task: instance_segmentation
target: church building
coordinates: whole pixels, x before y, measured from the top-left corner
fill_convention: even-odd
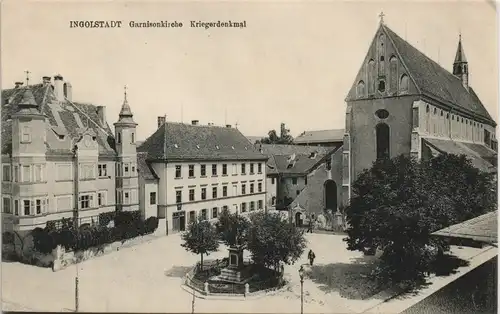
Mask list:
[[[361,172],[370,167],[374,161],[380,158],[393,158],[401,154],[424,159],[444,152],[468,156],[473,165],[484,171],[496,172],[497,141],[496,136],[496,124],[469,83],[469,67],[460,35],[455,59],[450,72],[418,50],[394,32],[382,20],[345,100],[347,105],[344,139],[341,154],[332,155],[332,173],[326,181],[319,181],[309,177],[309,182],[318,182],[316,186],[308,186],[308,190],[323,190],[323,202],[312,208],[306,204],[311,204],[308,197],[301,195],[291,205],[295,217],[299,212],[321,214],[326,210],[336,212],[347,205],[351,196],[351,186]]]

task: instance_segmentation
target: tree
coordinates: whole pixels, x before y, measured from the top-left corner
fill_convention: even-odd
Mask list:
[[[294,263],[302,254],[306,246],[306,241],[303,230],[294,227],[289,222],[282,218],[279,213],[266,213],[261,212],[251,215],[251,225],[248,236],[247,249],[251,252],[253,263],[263,266],[278,268],[280,261],[289,265]]]
[[[184,243],[180,245],[186,249],[186,250],[196,254],[200,254],[201,263],[200,268],[202,271],[203,267],[203,256],[204,254],[208,255],[212,252],[217,251],[219,244],[216,230],[214,225],[212,225],[209,221],[201,219],[201,216],[200,218],[189,223],[187,231],[181,234]]]
[[[237,214],[238,213],[231,214],[228,209],[224,209],[219,216],[216,225],[216,229],[218,234],[220,238],[226,245],[231,246],[237,245],[242,245],[246,244],[247,240],[247,233],[249,229],[250,225],[250,221],[245,217]]]
[[[259,143],[266,144],[292,144],[293,142],[293,137],[289,134],[290,130],[286,128],[284,123],[281,123],[280,134],[278,137],[277,131],[273,129],[268,132],[268,137],[262,138],[259,142]]]
[[[377,248],[383,251],[380,265],[374,274],[376,278],[384,283],[391,282],[401,282],[412,285],[418,282],[442,253],[449,249],[448,245],[442,240],[432,237],[430,233],[496,209],[496,191],[492,175],[477,170],[465,156],[443,154],[428,160],[417,161],[408,157],[400,156],[390,160],[382,160],[375,162],[371,168],[361,173],[353,185],[353,197],[345,212],[349,227],[347,231],[348,235],[346,239],[349,250],[372,251]],[[440,254],[432,254],[433,249]]]

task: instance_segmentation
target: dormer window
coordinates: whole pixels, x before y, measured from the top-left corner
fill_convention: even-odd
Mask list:
[[[178,144],[174,144],[174,147],[177,148],[178,148]]]
[[[29,126],[24,126],[22,130],[22,136],[21,140],[23,143],[27,143],[31,142],[31,130]]]
[[[63,135],[58,135],[59,140],[64,140],[65,136]]]
[[[317,153],[316,152],[312,152],[309,157],[309,158],[314,159],[316,158]]]

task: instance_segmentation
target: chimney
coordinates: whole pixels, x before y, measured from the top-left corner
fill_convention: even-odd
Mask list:
[[[158,129],[163,125],[166,123],[166,116],[158,116],[157,121]]]
[[[72,101],[72,87],[71,83],[67,82],[65,84],[64,82],[63,89],[65,98],[69,100],[70,101]]]
[[[63,83],[64,85],[63,77],[59,74],[58,74],[54,76],[54,92],[57,100],[60,101],[64,101],[64,96]]]
[[[192,120],[191,123],[193,125],[198,125],[199,124],[199,120]]]
[[[226,124],[226,128],[231,128],[232,126],[230,124]]]
[[[45,76],[42,78],[43,84],[44,85],[46,85],[51,83],[51,77],[49,76]]]
[[[23,84],[23,82],[15,82],[15,88],[20,88]]]
[[[106,107],[104,106],[97,106],[97,114],[100,122],[102,126],[105,126],[106,124]]]

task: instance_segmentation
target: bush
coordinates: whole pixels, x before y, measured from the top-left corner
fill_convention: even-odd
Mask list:
[[[148,217],[150,218],[146,219],[145,224],[146,233],[149,234],[155,232],[158,227],[159,223],[159,219],[156,217]]]
[[[34,247],[36,251],[47,254],[52,252],[52,251],[56,246],[54,239],[48,231],[44,229],[37,227],[39,228],[35,228],[32,232]]]

